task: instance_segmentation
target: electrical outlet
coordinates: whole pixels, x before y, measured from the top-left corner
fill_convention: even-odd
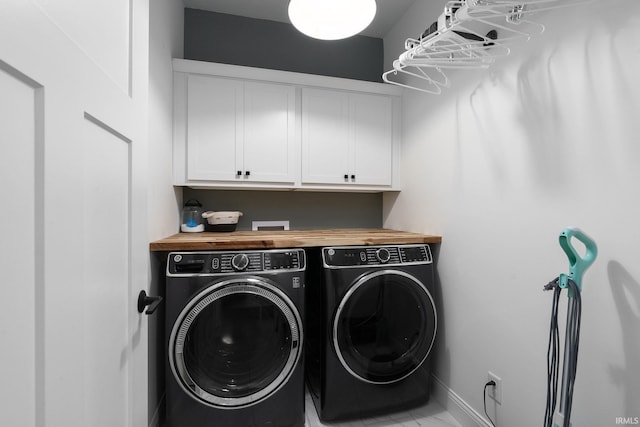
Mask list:
[[[494,381],[496,386],[490,386],[487,388],[488,396],[492,399],[498,404],[501,404],[502,400],[502,381],[500,377],[489,371],[488,374],[488,381]]]

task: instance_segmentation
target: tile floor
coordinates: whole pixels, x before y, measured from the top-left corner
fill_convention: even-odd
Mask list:
[[[345,422],[339,422],[328,424],[323,424],[318,417],[312,400],[309,394],[306,395],[306,420],[305,427],[414,427],[461,427],[461,425],[442,407],[436,402],[432,400],[424,406],[413,409],[409,411],[371,418]]]

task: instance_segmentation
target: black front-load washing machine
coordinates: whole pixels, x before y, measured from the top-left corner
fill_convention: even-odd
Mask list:
[[[304,425],[303,317],[304,313],[305,251],[297,249],[279,250],[195,252],[175,252],[168,255],[166,289],[166,328],[167,334],[166,427],[300,427]]]
[[[328,247],[308,253],[306,327],[307,344],[306,353],[307,384],[320,419],[326,421],[366,417],[415,407],[428,402],[430,390],[430,356],[437,330],[437,318],[433,295],[434,275],[430,246],[423,245],[343,247]]]

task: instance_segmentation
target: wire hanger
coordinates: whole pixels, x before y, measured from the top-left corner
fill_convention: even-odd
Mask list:
[[[449,82],[447,76],[437,67],[433,67],[434,70],[438,72],[444,77],[444,81],[442,82],[435,80],[420,66],[402,65],[399,60],[395,60],[393,64],[393,70],[383,73],[382,77],[385,82],[411,89],[433,94],[440,94],[443,86],[448,86]],[[406,83],[391,80],[389,76],[396,76],[399,75],[410,76],[408,77],[416,79],[422,83],[422,86]]]

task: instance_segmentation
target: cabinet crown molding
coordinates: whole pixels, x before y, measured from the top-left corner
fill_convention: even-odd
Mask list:
[[[402,96],[402,88],[388,84],[364,81],[286,71],[259,68],[201,61],[173,58],[173,71],[194,74],[201,74],[249,80],[253,80],[313,87],[318,87],[396,96]]]

